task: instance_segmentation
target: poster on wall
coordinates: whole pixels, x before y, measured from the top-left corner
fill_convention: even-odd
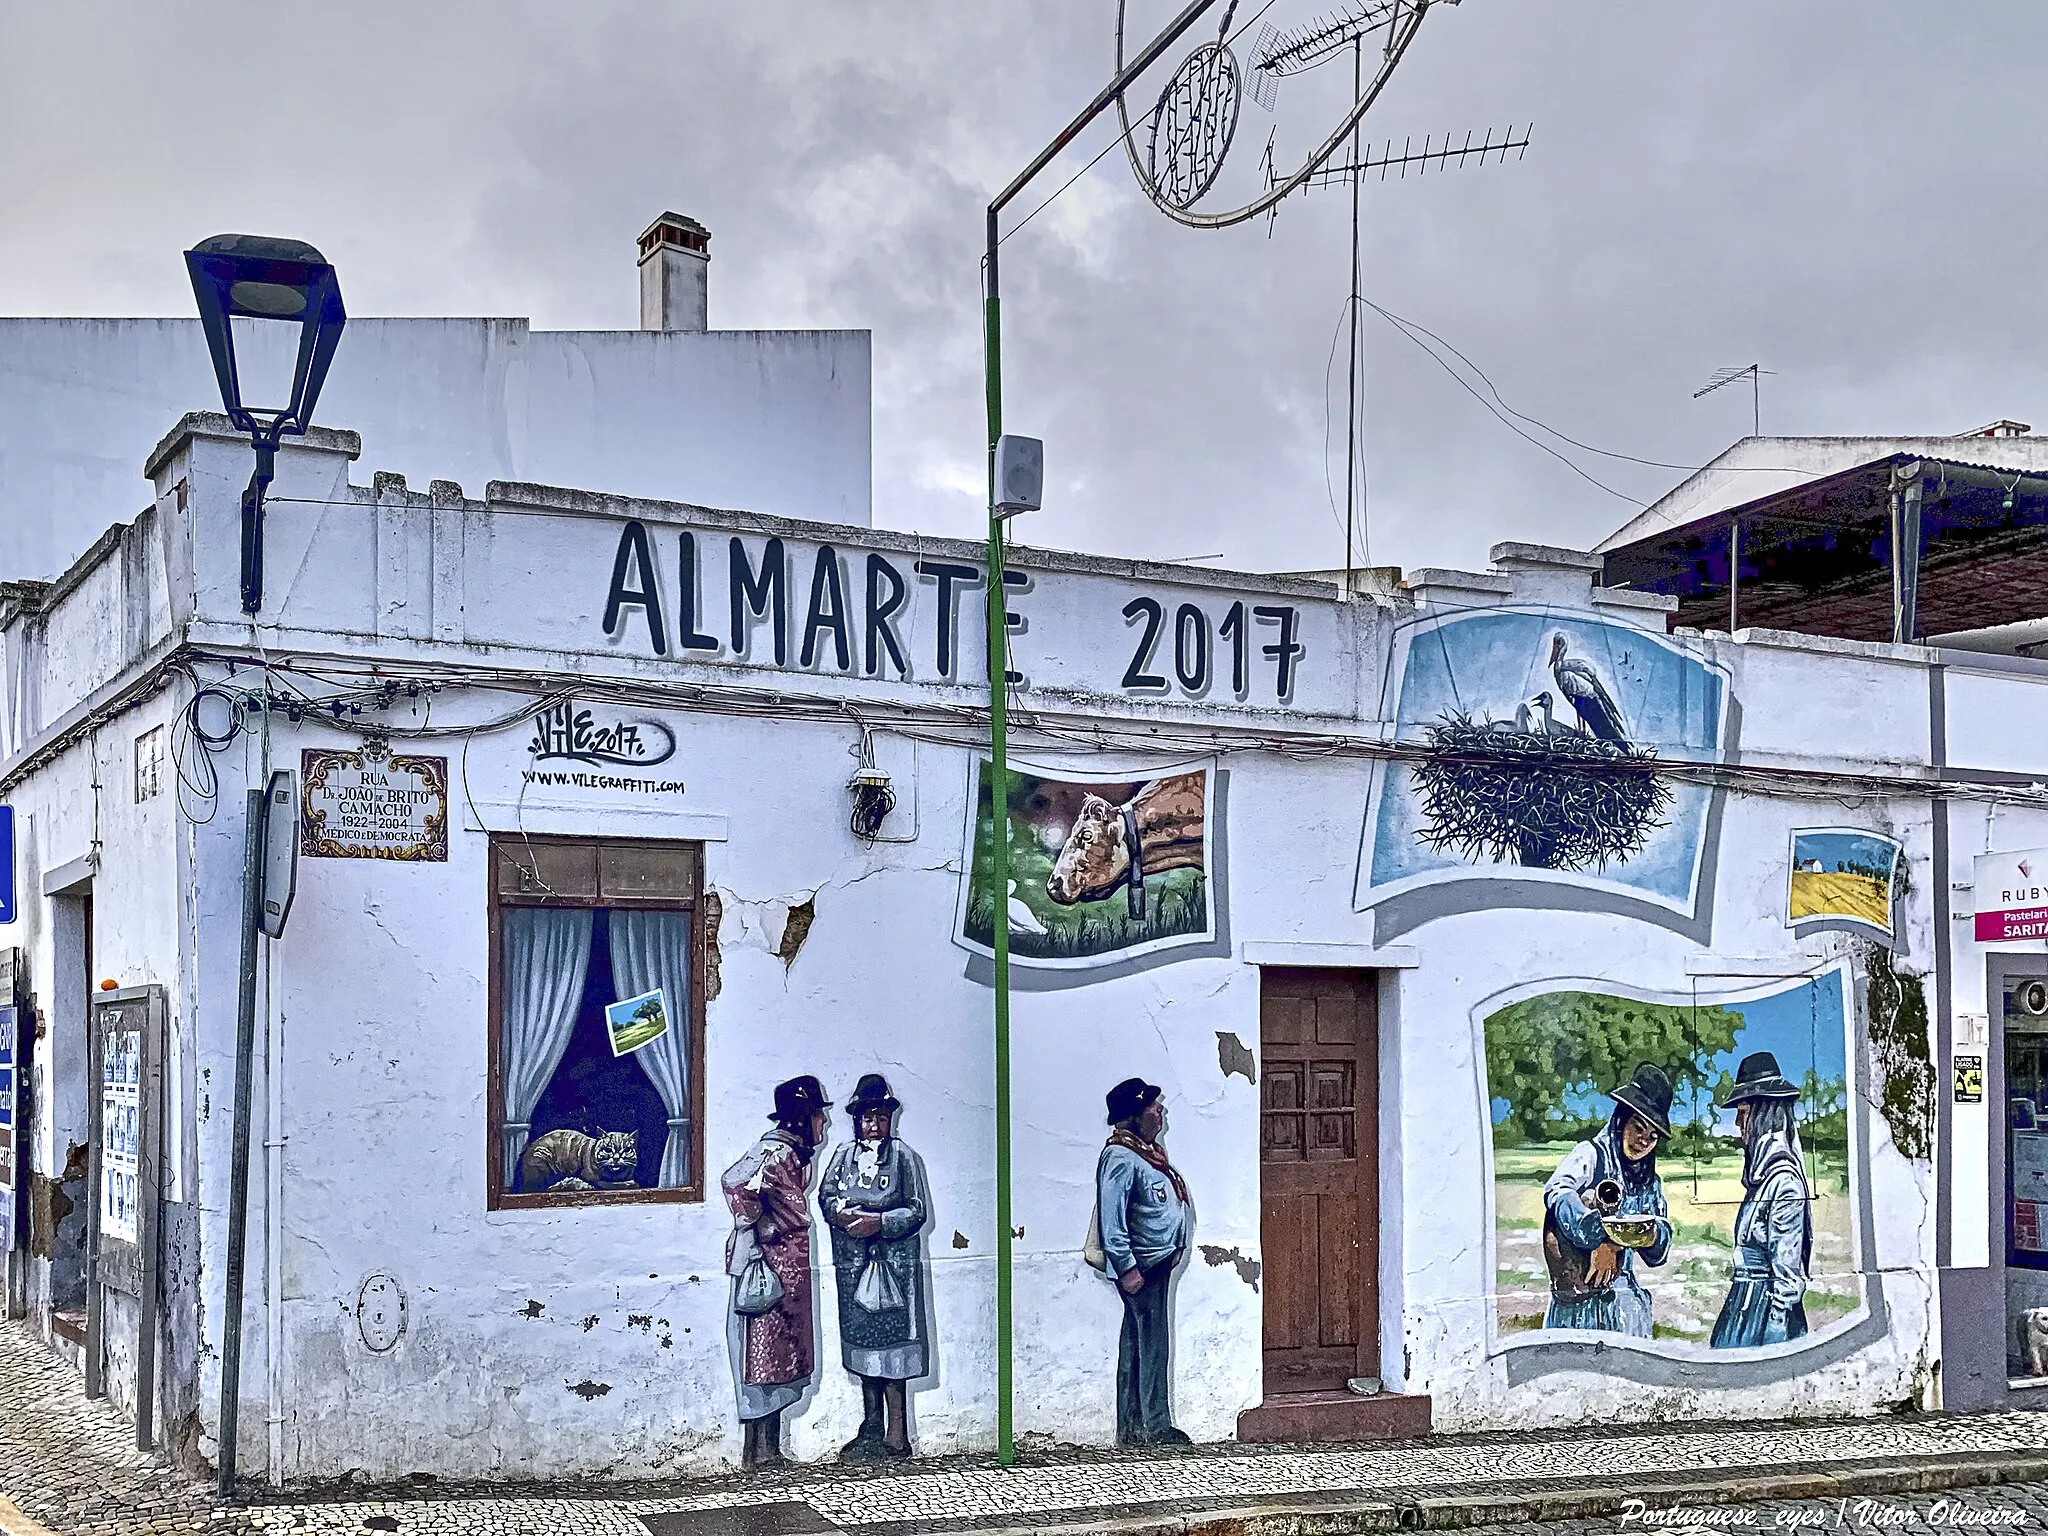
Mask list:
[[[1512,879],[1596,886],[1690,915],[1703,857],[1710,789],[1655,772],[1658,761],[1720,761],[1729,691],[1724,670],[1665,637],[1594,617],[1542,609],[1498,608],[1457,613],[1404,626],[1396,638],[1382,710],[1394,720],[1399,743],[1429,749],[1426,759],[1392,761],[1376,776],[1353,904],[1362,911],[1404,891],[1458,881]]]
[[[443,756],[415,756],[392,753],[386,743],[370,740],[358,750],[303,749],[300,853],[307,857],[380,859],[404,862],[445,862],[448,857],[448,759]]]
[[[1857,1173],[1847,1110],[1851,1017],[1846,966],[1718,992],[1661,994],[1565,980],[1518,988],[1476,1009],[1482,1043],[1490,1134],[1496,1337],[1504,1347],[1588,1333],[1674,1355],[1712,1358],[1731,1348],[1796,1348],[1860,1311],[1862,1296],[1856,1227]]]
[[[101,1231],[104,1236],[132,1244],[138,1242],[138,1227],[141,1136],[140,1118],[141,1034],[131,1028],[110,1033],[101,1063]]]
[[[992,954],[995,920],[1006,923],[1013,964],[1050,969],[1086,969],[1178,947],[1203,945],[1215,939],[1217,894],[1209,881],[1213,848],[1213,763],[1175,765],[1150,775],[1090,775],[1011,762],[1008,773],[1009,877],[1006,891],[993,890],[992,862],[994,817],[988,763],[976,765],[967,831],[968,857],[956,914],[955,941],[975,953]]]
[[[18,1027],[16,1010],[13,1005],[0,1005],[0,1258],[11,1251],[15,1243],[14,1223],[16,1204],[16,1086],[15,1050]]]
[[[1888,940],[1893,931],[1895,878],[1903,852],[1901,843],[1880,834],[1853,828],[1795,829],[1791,834],[1788,870],[1787,924],[1794,927],[1826,919],[1856,925]]]

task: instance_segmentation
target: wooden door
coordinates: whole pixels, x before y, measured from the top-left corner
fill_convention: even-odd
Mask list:
[[[1264,1380],[1266,1395],[1342,1388],[1351,1377],[1379,1375],[1378,1302],[1377,1039],[1374,972],[1268,968],[1261,973],[1261,1215],[1264,1262]]]

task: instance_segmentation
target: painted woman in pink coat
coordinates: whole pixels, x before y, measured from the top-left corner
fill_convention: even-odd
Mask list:
[[[801,1399],[815,1375],[815,1318],[808,1169],[827,1128],[830,1103],[818,1078],[804,1075],[777,1085],[772,1128],[723,1174],[721,1184],[736,1225],[727,1247],[727,1271],[734,1279],[729,1338],[744,1437],[743,1466],[752,1469],[782,1464],[780,1432],[783,1411]],[[765,1311],[749,1315],[738,1308],[741,1278],[756,1249],[781,1286],[781,1298]]]

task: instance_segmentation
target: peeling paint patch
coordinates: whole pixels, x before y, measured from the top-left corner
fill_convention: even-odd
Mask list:
[[[1247,1082],[1256,1085],[1256,1068],[1253,1054],[1235,1033],[1217,1030],[1216,1035],[1220,1071],[1226,1077],[1234,1074],[1243,1076]]]
[[[518,1315],[531,1319],[539,1318],[544,1311],[544,1305],[536,1300],[528,1299],[525,1306],[519,1311]]]
[[[589,1315],[582,1319],[581,1326],[584,1332],[592,1331],[601,1321],[598,1315]]]
[[[955,1250],[965,1250],[970,1246],[969,1239],[956,1229],[952,1235],[951,1244]]]
[[[1263,1268],[1260,1261],[1243,1256],[1235,1247],[1201,1244],[1200,1251],[1205,1262],[1212,1267],[1222,1267],[1227,1264],[1234,1267],[1239,1279],[1257,1293]]]
[[[775,953],[784,961],[786,971],[792,966],[810,931],[815,918],[815,900],[813,896],[789,907],[781,938]]]
[[[569,1390],[588,1402],[608,1394],[612,1390],[611,1385],[587,1380],[567,1386]]]
[[[651,1315],[629,1315],[627,1319],[627,1327],[632,1328],[637,1328],[643,1331],[651,1330],[653,1320]]]
[[[705,891],[702,898],[705,934],[703,995],[707,1001],[716,1000],[722,990],[720,935],[723,913],[723,901],[716,889]]]
[[[33,1257],[46,1260],[55,1260],[58,1229],[76,1208],[75,1202],[64,1193],[59,1182],[39,1173],[31,1173],[29,1197],[29,1252]]]

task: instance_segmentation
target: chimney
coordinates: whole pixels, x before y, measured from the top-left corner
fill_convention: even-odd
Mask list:
[[[708,230],[693,219],[666,211],[639,236],[640,329],[669,332],[705,332],[708,328]]]

